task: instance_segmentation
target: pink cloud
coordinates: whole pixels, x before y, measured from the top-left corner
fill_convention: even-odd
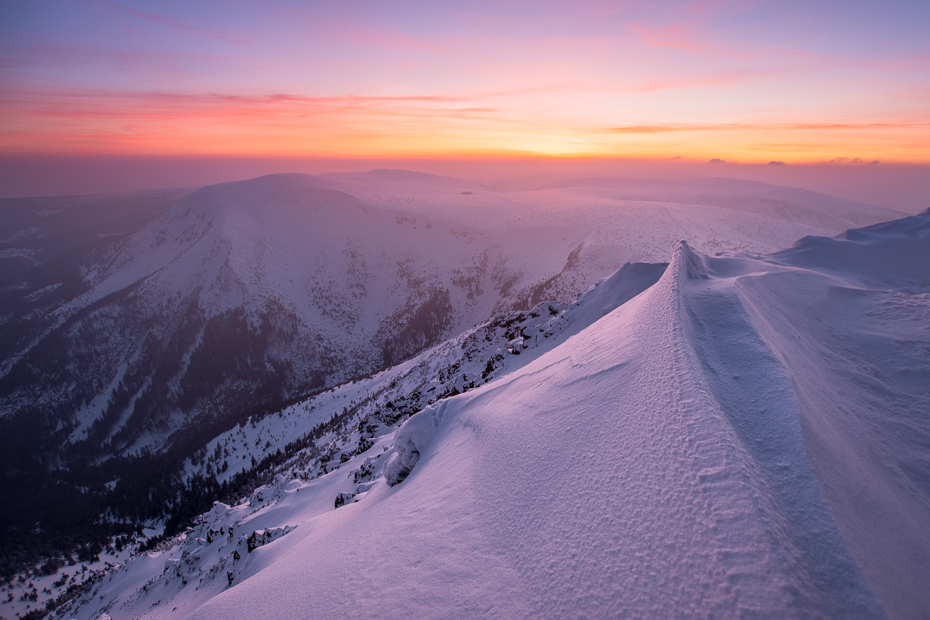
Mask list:
[[[338,39],[376,47],[419,52],[441,52],[450,51],[446,47],[428,39],[394,31],[376,28],[356,23],[350,23],[323,18],[316,15],[309,15],[301,13],[292,13],[293,17],[307,24],[326,36]]]
[[[339,34],[346,39],[372,46],[379,47],[413,51],[437,52],[448,51],[446,48],[428,40],[399,33],[379,30],[357,26],[341,28]]]
[[[249,119],[259,125],[292,124],[309,114],[321,113],[350,114],[361,113],[395,117],[436,117],[479,118],[495,112],[495,108],[475,106],[466,98],[428,95],[392,96],[370,96],[348,95],[315,97],[281,93],[254,95],[216,94],[193,94],[154,92],[121,92],[97,90],[61,89],[52,92],[41,90],[23,91],[0,98],[0,109],[9,118],[29,119],[54,118],[76,127],[102,122],[108,125],[131,123],[159,124],[181,122],[186,123],[199,119],[222,123],[237,119]]]
[[[687,80],[671,80],[655,81],[617,87],[610,89],[620,92],[655,92],[659,91],[701,87],[739,84],[748,80],[772,74],[773,70],[760,69],[756,70],[733,71]]]
[[[758,0],[693,0],[684,6],[684,13],[694,16],[705,16],[709,14],[730,14],[745,11],[756,7],[760,4]]]
[[[648,27],[639,22],[630,22],[625,25],[629,31],[639,35],[645,43],[652,46],[669,48],[699,54],[715,52],[721,49],[717,46],[711,45],[694,41],[693,22],[682,24],[658,27]]]

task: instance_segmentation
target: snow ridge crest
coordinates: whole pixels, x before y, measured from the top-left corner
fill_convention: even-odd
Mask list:
[[[677,273],[685,279],[705,279],[709,277],[707,266],[706,256],[696,251],[684,240],[680,240],[673,246],[673,254],[671,265],[673,273]]]

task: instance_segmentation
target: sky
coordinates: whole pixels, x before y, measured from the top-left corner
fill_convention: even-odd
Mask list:
[[[866,168],[880,164],[930,164],[930,2],[697,0],[692,2],[405,1],[213,1],[7,0],[0,4],[0,156],[148,156],[382,159],[606,158],[840,165]]]

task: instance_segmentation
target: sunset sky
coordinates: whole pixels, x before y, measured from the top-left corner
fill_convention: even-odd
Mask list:
[[[105,154],[367,158],[617,157],[737,161],[743,163],[930,163],[930,2],[713,1],[679,2],[346,1],[316,2],[16,0],[0,3],[0,154]]]

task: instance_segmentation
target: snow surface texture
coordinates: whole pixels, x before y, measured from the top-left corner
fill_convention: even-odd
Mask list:
[[[336,469],[309,481],[282,477],[237,507],[218,505],[184,536],[115,570],[63,617],[248,617],[548,617],[926,617],[930,604],[930,372],[930,212],[830,239],[810,238],[779,254],[706,256],[680,241],[659,281],[620,307],[598,306],[623,279],[607,280],[570,308],[554,308],[540,347],[510,343],[517,364],[484,385],[434,403]],[[577,327],[566,340],[551,330],[560,321]]]

